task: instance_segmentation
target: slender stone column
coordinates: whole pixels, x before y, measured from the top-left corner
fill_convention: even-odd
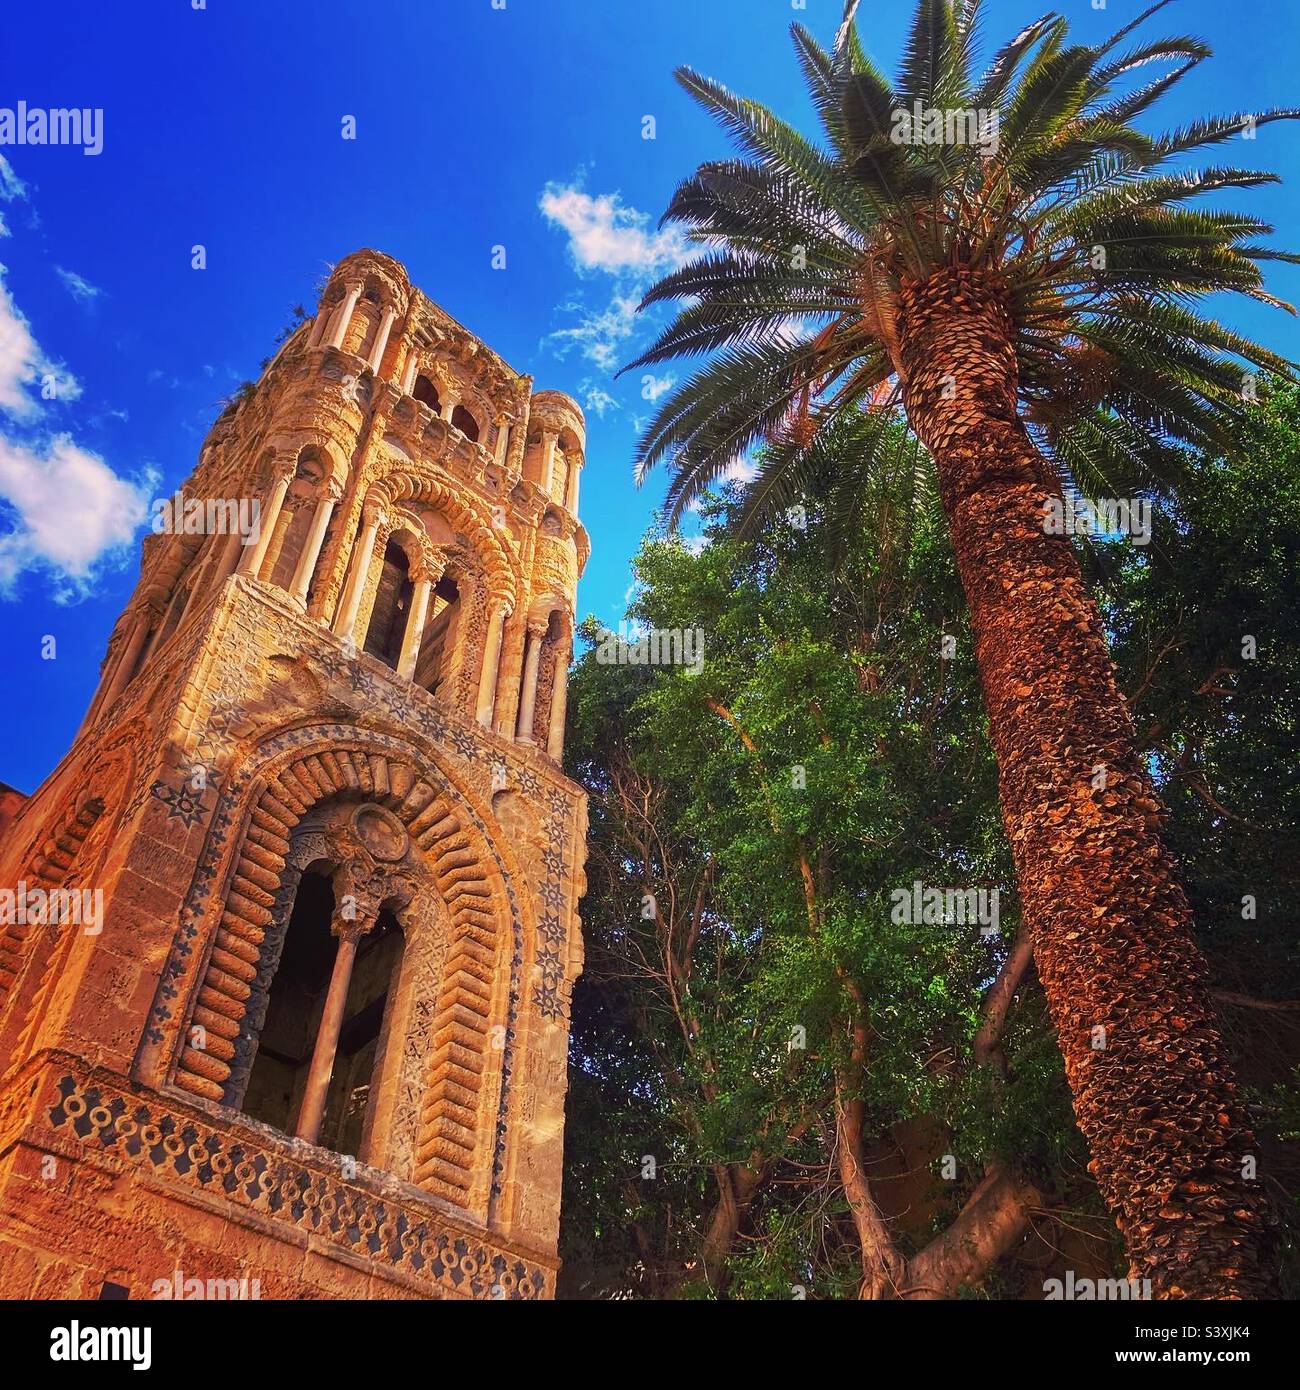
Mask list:
[[[449,425],[452,421],[452,417],[455,409],[460,402],[460,398],[451,388],[449,383],[444,391],[440,391],[441,411],[441,416]]]
[[[341,494],[341,488],[332,478],[325,482],[325,489],[318,501],[314,517],[290,587],[290,598],[305,604],[306,599],[331,515]]]
[[[401,384],[401,390],[404,395],[412,395],[418,371],[420,354],[418,349],[412,343],[408,351]]]
[[[242,535],[236,528],[227,538],[213,573],[213,588],[219,587],[235,570],[245,548]]]
[[[338,947],[295,1130],[297,1137],[314,1144],[318,1139],[347,1001],[347,997],[358,945],[367,925],[360,920],[344,922],[336,918],[333,929],[338,939]]]
[[[494,604],[490,613],[485,644],[483,661],[477,696],[476,717],[479,724],[488,729],[492,728],[500,660],[503,642],[503,628],[506,612],[500,604]]]
[[[378,378],[393,323],[396,317],[396,309],[391,305],[387,305],[384,310],[369,360],[370,369]]]
[[[330,312],[327,306],[323,303],[318,306],[318,311],[307,344],[308,349],[317,347],[323,339],[326,327],[330,317]]]
[[[497,432],[495,447],[495,458],[497,463],[503,467],[506,465],[509,441],[510,427],[509,417],[502,415],[496,418]]]
[[[541,485],[544,492],[550,497],[553,484],[553,479],[556,443],[558,439],[558,432],[548,429],[543,431],[543,455],[541,473]]]
[[[520,704],[516,732],[516,743],[534,744],[533,729],[541,647],[548,625],[546,621],[540,623],[530,622],[527,627],[527,649],[521,686]]]
[[[432,590],[440,578],[443,566],[434,563],[416,572],[411,610],[408,615],[398,666],[398,674],[410,680],[414,677]]]
[[[379,529],[385,524],[386,516],[376,508],[366,508],[363,513],[363,527],[353,551],[351,567],[347,586],[335,627],[336,635],[345,642],[352,639],[362,597],[367,581],[375,543]]]
[[[579,492],[579,480],[584,460],[581,454],[575,454],[570,461],[570,468],[568,497],[565,503],[567,509],[575,518],[578,514]]]
[[[305,507],[309,499],[291,497],[287,497],[276,521],[266,555],[257,572],[257,577],[267,583],[272,582],[290,529],[295,523],[299,510]]]
[[[243,546],[243,554],[238,566],[238,573],[257,576],[264,560],[294,472],[294,465],[286,460],[276,473],[266,502],[260,510],[257,542]]]
[[[329,345],[335,348],[341,348],[357,304],[363,289],[363,282],[353,281],[346,284],[347,292],[331,334]]]
[[[555,672],[552,693],[547,745],[547,753],[558,762],[562,759],[567,701],[567,680],[571,643],[561,642],[557,648]]]
[[[148,636],[151,618],[151,609],[146,606],[137,610],[126,638],[97,699],[93,701],[83,726],[88,725],[99,710],[108,708],[125,687],[138,660],[144,643]]]

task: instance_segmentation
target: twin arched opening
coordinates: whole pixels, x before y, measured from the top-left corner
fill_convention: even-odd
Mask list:
[[[447,565],[441,554],[430,556],[428,543],[408,529],[401,529],[388,536],[374,582],[374,593],[362,646],[364,650],[434,694],[444,687],[460,652],[462,605],[462,590],[466,578],[456,565]]]
[[[273,981],[289,961],[284,990],[317,997],[322,963],[321,919],[329,911],[336,941],[332,981],[348,934],[355,929],[358,947],[341,994],[335,1052],[351,1027],[347,1074],[325,1088],[317,1139],[361,1135],[360,1148],[371,1162],[473,1209],[486,1210],[485,1155],[500,1087],[502,1054],[489,1045],[492,1026],[503,1022],[508,1005],[513,913],[500,868],[479,824],[445,783],[371,744],[353,748],[332,742],[327,751],[304,752],[266,776],[228,869],[209,953],[199,975],[174,1075],[176,1084],[204,1099],[244,1108],[251,1092],[259,1114],[302,1124],[302,1048],[285,1050],[287,1071],[265,1071],[251,1091],[257,1052],[271,1013]],[[352,992],[362,937],[374,932],[387,908],[397,921],[371,940],[398,929],[403,945],[375,945],[356,995]],[[332,906],[319,884],[302,889],[308,869],[319,875],[334,864]],[[299,945],[289,947],[289,933],[301,898]],[[350,895],[356,918],[343,916],[344,895]],[[388,999],[377,1005],[386,968]],[[384,1085],[375,1087],[376,1066],[382,1068]],[[318,1023],[313,1058],[323,1031]]]
[[[435,384],[426,374],[420,373],[416,377],[410,393],[414,399],[430,407],[435,415],[442,416],[443,408],[441,396]],[[480,436],[481,429],[476,415],[462,403],[456,403],[451,412],[449,423],[472,441],[477,442]]]
[[[383,1163],[375,1127],[386,1074],[396,1071],[394,1015],[405,940],[399,902],[382,903],[370,922],[349,909],[348,892],[336,889],[341,866],[322,857],[303,871],[294,889],[280,958],[272,979],[242,1107],[252,1117],[334,1151],[358,1156],[363,1162]],[[355,924],[355,942],[348,943],[349,924]],[[347,980],[340,977],[340,961],[346,967]],[[350,954],[345,957],[341,945],[349,944]]]

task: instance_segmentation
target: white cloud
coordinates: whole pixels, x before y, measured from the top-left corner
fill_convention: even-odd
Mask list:
[[[0,589],[9,589],[20,572],[36,567],[52,569],[63,581],[71,581],[61,596],[88,589],[98,560],[131,544],[139,526],[144,522],[158,478],[153,474],[136,484],[118,476],[101,457],[77,445],[68,435],[61,434],[34,445],[0,437],[0,498],[13,510],[13,530],[0,538]]]
[[[584,393],[583,404],[584,411],[589,414],[593,413],[599,417],[603,417],[607,410],[618,406],[618,400],[602,387],[591,380],[584,380],[579,389]]]
[[[678,266],[687,258],[689,244],[677,228],[649,231],[649,215],[621,204],[618,193],[591,196],[574,185],[547,184],[539,203],[543,216],[569,233],[569,250],[580,269],[649,276]]]
[[[734,460],[725,468],[720,476],[720,481],[733,482],[738,482],[745,486],[752,481],[757,474],[757,466],[750,458],[742,457]]]
[[[26,186],[14,171],[12,166],[4,156],[0,154],[0,199],[8,202],[25,199],[27,192]]]
[[[607,307],[599,311],[582,308],[580,321],[574,326],[558,330],[549,335],[548,341],[554,344],[558,355],[563,357],[572,346],[578,346],[584,356],[603,370],[612,371],[619,363],[620,347],[632,334],[636,325],[636,313],[640,298],[639,294],[616,291]],[[569,309],[580,308],[570,304]]]
[[[27,190],[25,185],[13,170],[12,166],[3,155],[0,155],[0,201],[10,202],[25,199]],[[11,234],[3,216],[0,216],[0,238]]]
[[[4,268],[0,265],[0,417],[19,427],[0,433],[0,517],[5,531],[0,536],[0,592],[10,592],[18,576],[30,569],[44,569],[54,574],[56,599],[66,600],[90,590],[98,563],[131,543],[145,516],[158,479],[152,472],[134,483],[118,475],[102,457],[78,445],[68,433],[51,433],[41,428],[45,400],[75,401],[82,389],[63,365],[52,362],[37,343],[28,320],[15,304],[3,280]]]
[[[39,380],[41,391],[65,402],[77,399],[82,394],[80,385],[61,363],[53,362],[43,353],[32,334],[29,322],[15,304],[3,280],[6,268],[0,264],[0,408],[20,418],[30,418],[39,410],[36,399],[27,388]]]
[[[56,272],[74,299],[81,303],[91,303],[103,292],[100,288],[92,284],[75,272],[56,265]]]
[[[619,193],[588,194],[576,183],[547,183],[538,204],[547,222],[567,233],[569,253],[581,277],[600,272],[610,277],[614,285],[608,303],[602,308],[579,299],[561,306],[561,312],[575,317],[570,325],[550,333],[544,341],[561,359],[576,347],[584,358],[604,372],[612,372],[635,353],[628,349],[641,324],[637,310],[648,282],[684,264],[696,250],[676,227],[655,231],[647,214],[622,203]],[[671,383],[672,378],[655,378],[651,402]]]

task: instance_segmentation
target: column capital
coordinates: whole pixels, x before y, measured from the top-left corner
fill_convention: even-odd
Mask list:
[[[336,503],[341,500],[345,490],[345,485],[332,475],[324,482],[323,496]]]
[[[374,926],[374,919],[368,920],[359,915],[351,918],[345,918],[336,911],[331,922],[331,934],[341,942],[347,942],[355,946]]]
[[[543,618],[530,618],[526,624],[528,633],[539,640],[545,637],[550,625],[550,614]]]
[[[370,931],[376,923],[379,911],[379,903],[371,889],[373,885],[367,881],[369,877],[364,870],[359,875],[351,865],[343,865],[332,875],[332,885],[338,905],[331,918],[331,933],[341,940],[355,941]]]
[[[269,480],[271,486],[280,481],[291,481],[296,474],[297,468],[298,451],[286,449],[275,451],[271,464]]]
[[[445,572],[447,564],[447,557],[439,551],[429,555],[422,555],[411,568],[410,575],[413,584],[427,583],[432,587],[437,584]]]

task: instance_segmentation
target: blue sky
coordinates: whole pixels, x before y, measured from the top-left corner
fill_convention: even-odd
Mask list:
[[[309,305],[330,263],[367,245],[405,261],[416,284],[541,387],[567,390],[588,406],[589,445],[581,508],[595,547],[578,606],[612,624],[623,614],[632,557],[663,486],[633,487],[630,458],[638,420],[649,413],[641,372],[615,382],[613,373],[662,322],[630,314],[641,289],[681,253],[654,225],[678,179],[727,148],[720,133],[672,82],[672,68],[685,62],[812,128],[786,31],[798,19],[829,42],[842,0],[507,0],[503,10],[488,0],[206,0],[144,0],[131,6],[61,0],[56,5],[11,7],[0,52],[0,107],[103,107],[104,149],[94,158],[72,148],[4,147],[0,186],[0,624],[7,678],[0,685],[0,779],[30,792],[66,750],[93,691],[106,639],[134,584],[148,499],[171,493],[189,472],[220,399],[257,371],[295,302]],[[1294,102],[1298,15],[1292,0],[1261,0],[1247,7],[1182,0],[1150,23],[1150,33],[1197,33],[1217,51],[1159,110],[1165,122]],[[1236,197],[1233,204],[1294,229],[1300,126],[1274,125],[1213,159],[1276,168],[1287,184]],[[864,0],[860,22],[868,47],[892,69],[911,10],[910,0]],[[1230,305],[1224,318],[1293,357],[1300,355],[1294,321],[1258,305]],[[1073,0],[1059,7],[1082,39],[1101,37],[1139,12],[1128,0]],[[1040,1],[988,0],[984,34],[999,42],[1041,12]],[[1300,271],[1280,266],[1269,283],[1283,298],[1300,299]],[[59,382],[58,399],[40,400],[41,377]],[[206,247],[207,269],[191,269],[193,245]],[[495,245],[506,247],[506,269],[491,269]],[[340,136],[347,115],[356,117],[356,140]]]

